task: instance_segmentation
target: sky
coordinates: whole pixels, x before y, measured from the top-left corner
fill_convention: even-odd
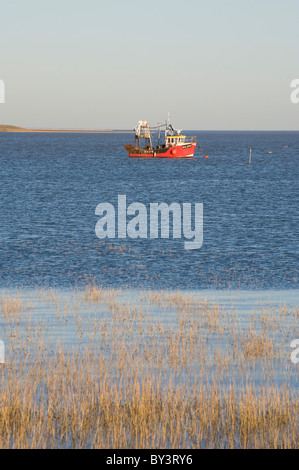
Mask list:
[[[5,104],[0,104],[0,123],[37,128],[132,129],[139,120],[147,120],[153,125],[166,119],[169,110],[174,126],[184,129],[221,130],[299,130],[299,104],[290,103],[291,81],[299,76],[299,0],[150,0],[108,0],[0,0],[0,78],[5,84]]]

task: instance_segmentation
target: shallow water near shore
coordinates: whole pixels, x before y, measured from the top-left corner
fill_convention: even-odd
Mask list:
[[[225,291],[135,290],[107,288],[90,285],[83,290],[35,289],[2,289],[0,324],[6,352],[5,364],[0,364],[0,394],[3,412],[0,417],[0,447],[37,448],[292,448],[298,447],[298,367],[291,360],[291,343],[298,329],[298,291]]]
[[[281,291],[267,290],[258,291],[206,290],[201,291],[112,289],[89,286],[85,290],[39,289],[0,289],[2,311],[0,322],[2,339],[5,343],[7,353],[6,358],[7,368],[14,362],[22,364],[26,356],[24,352],[28,346],[27,359],[22,368],[31,365],[29,358],[42,338],[44,367],[48,360],[62,347],[67,354],[88,350],[104,356],[113,356],[113,348],[116,343],[125,344],[127,352],[134,349],[142,358],[145,350],[155,341],[161,350],[172,336],[182,335],[186,338],[195,332],[194,342],[198,349],[202,343],[209,366],[205,370],[205,377],[201,377],[202,384],[214,381],[215,370],[222,366],[219,355],[223,354],[225,367],[221,375],[221,382],[227,386],[231,383],[233,370],[249,367],[248,372],[236,377],[240,389],[247,382],[262,388],[267,384],[290,387],[298,391],[298,370],[290,359],[291,351],[290,344],[298,335],[298,290]],[[186,385],[202,375],[194,356],[189,364],[187,359],[176,375],[176,380]],[[168,378],[173,367],[166,361],[163,366],[153,358],[148,363],[154,374],[163,372]],[[257,350],[242,358],[247,342],[257,341]],[[235,351],[240,348],[240,357]],[[249,332],[257,336],[250,338]]]

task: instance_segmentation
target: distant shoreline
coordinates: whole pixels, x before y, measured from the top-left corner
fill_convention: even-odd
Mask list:
[[[95,130],[73,129],[36,129],[24,128],[16,126],[6,125],[0,125],[0,132],[4,132],[27,133],[127,133],[133,133],[133,131],[125,130]]]
[[[0,132],[27,133],[98,133],[121,134],[132,134],[135,132],[132,130],[113,130],[105,129],[107,130],[87,129],[52,129],[46,128],[44,129],[26,128],[10,125],[0,125]],[[241,129],[235,130],[213,130],[201,129],[200,132],[244,132],[248,133],[265,132],[275,133],[278,132],[299,132],[299,130],[239,130]],[[185,132],[197,132],[200,130],[189,129]]]

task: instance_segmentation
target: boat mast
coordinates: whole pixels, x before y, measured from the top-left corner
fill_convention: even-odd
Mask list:
[[[170,111],[168,111],[168,115],[167,120],[165,123],[165,144],[166,146],[166,142],[167,132],[169,128],[170,122]]]
[[[162,124],[159,122],[158,124],[157,122],[158,128],[158,146],[160,146],[160,140],[161,128]]]

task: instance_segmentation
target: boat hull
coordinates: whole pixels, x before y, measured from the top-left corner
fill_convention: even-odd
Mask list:
[[[174,159],[179,158],[193,158],[197,143],[193,142],[191,143],[187,143],[183,145],[178,145],[174,147],[163,148],[153,149],[138,149],[133,147],[133,146],[129,149],[127,148],[130,157],[136,158],[140,157],[145,158],[170,158]]]

